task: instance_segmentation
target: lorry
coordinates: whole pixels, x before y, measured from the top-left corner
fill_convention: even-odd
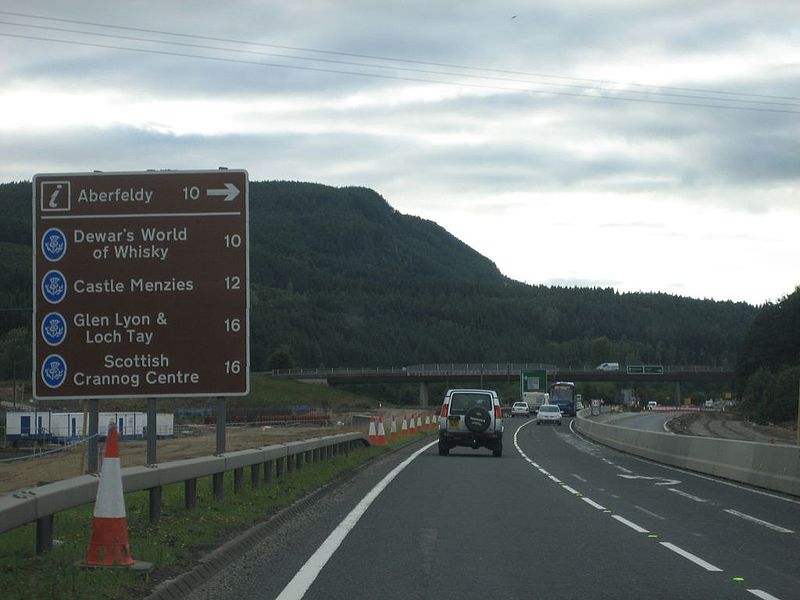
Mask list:
[[[529,414],[537,414],[540,406],[549,403],[549,393],[543,392],[523,392],[523,400],[528,406]]]

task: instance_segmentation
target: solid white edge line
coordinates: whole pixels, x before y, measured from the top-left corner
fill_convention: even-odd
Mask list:
[[[744,513],[742,513],[733,509],[724,509],[724,512],[760,525],[778,532],[792,534],[794,531]]]
[[[313,583],[325,565],[379,494],[386,488],[393,479],[421,454],[439,442],[433,441],[417,451],[387,474],[376,486],[372,488],[348,515],[341,522],[300,569],[275,600],[297,600],[301,599]]]
[[[669,542],[658,542],[663,546],[696,564],[708,571],[715,572],[721,572],[723,570],[694,555]]]
[[[754,595],[763,600],[780,600],[780,599],[768,593],[758,589],[747,589],[747,591]]]
[[[648,533],[650,531],[618,515],[610,515],[616,520],[631,528],[639,533]]]

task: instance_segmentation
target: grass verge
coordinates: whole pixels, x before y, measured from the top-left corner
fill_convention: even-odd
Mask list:
[[[66,599],[141,598],[158,582],[188,569],[202,556],[237,534],[262,521],[340,475],[394,448],[420,439],[427,434],[420,433],[384,447],[363,447],[325,461],[309,464],[267,484],[254,488],[250,485],[249,469],[245,469],[245,481],[239,494],[233,494],[233,472],[225,474],[225,496],[222,502],[213,501],[210,476],[197,481],[197,507],[191,511],[184,510],[184,487],[182,483],[164,487],[162,494],[162,519],[155,524],[149,522],[148,506],[149,496],[146,491],[127,494],[125,499],[131,552],[135,559],[154,563],[154,570],[146,576],[123,568],[87,570],[76,566],[85,556],[91,529],[93,505],[86,505],[60,513],[54,517],[54,549],[41,556],[35,556],[35,526],[30,524],[0,535],[0,588],[3,600],[39,598]]]

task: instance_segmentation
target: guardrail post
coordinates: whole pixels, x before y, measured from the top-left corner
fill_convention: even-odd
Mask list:
[[[299,452],[299,453],[295,455],[295,465],[297,470],[301,470],[303,468],[305,456],[305,452]]]
[[[261,464],[255,464],[250,466],[251,472],[251,487],[255,488],[259,487],[260,482]]]
[[[224,500],[224,473],[220,472],[221,473],[213,473],[212,478],[213,495],[215,500],[220,501]]]
[[[295,466],[295,455],[287,455],[286,460],[286,472],[289,473],[293,471]]]
[[[184,482],[185,494],[185,506],[186,510],[192,510],[196,507],[197,499],[197,479],[189,479]]]
[[[153,523],[159,520],[161,516],[162,500],[162,487],[160,486],[149,489],[149,519],[151,523]]]
[[[243,474],[244,470],[243,466],[238,468],[234,469],[234,493],[238,495],[241,491],[243,479]]]
[[[54,516],[51,514],[42,517],[36,520],[36,554],[40,555],[52,549],[53,537],[53,528]]]
[[[276,461],[276,478],[281,478],[284,473],[286,460],[289,458],[279,457]]]
[[[264,477],[265,485],[270,484],[273,478],[273,460],[269,460],[264,463]]]

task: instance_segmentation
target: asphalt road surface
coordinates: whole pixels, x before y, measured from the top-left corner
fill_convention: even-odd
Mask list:
[[[438,457],[435,445],[405,449],[364,468],[356,476],[278,530],[190,596],[194,598],[268,599],[279,598],[333,599],[607,598],[800,599],[800,500],[657,465],[589,442],[571,431],[568,420],[560,427],[507,419],[504,457],[495,459],[488,450],[454,449],[448,457]]]

